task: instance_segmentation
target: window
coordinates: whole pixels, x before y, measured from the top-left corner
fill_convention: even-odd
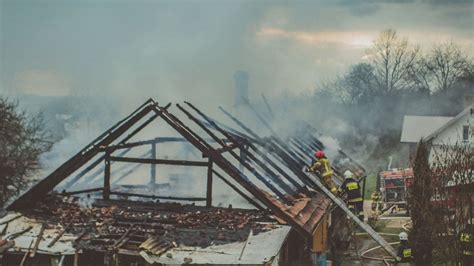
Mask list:
[[[468,141],[469,139],[469,125],[464,125],[463,128],[463,141]]]

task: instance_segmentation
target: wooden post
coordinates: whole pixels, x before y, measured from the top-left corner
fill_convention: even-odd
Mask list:
[[[151,164],[150,179],[150,184],[154,189],[156,185],[156,164]],[[151,157],[152,159],[156,159],[156,142],[153,142],[151,145]]]
[[[207,182],[206,207],[211,207],[212,205],[212,191],[213,173],[212,175],[213,169],[212,171],[213,162],[209,158],[207,177]]]
[[[111,173],[110,166],[110,151],[108,150],[106,150],[104,160],[105,164],[104,173],[104,184],[103,195],[103,199],[106,200],[110,199],[110,171]]]
[[[79,255],[77,250],[74,255],[73,262],[73,266],[77,266],[79,265],[78,261],[79,263]]]

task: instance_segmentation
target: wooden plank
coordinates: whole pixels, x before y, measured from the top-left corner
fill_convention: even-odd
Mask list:
[[[262,191],[254,186],[254,184],[249,182],[247,177],[241,172],[230,162],[212,148],[207,142],[188,127],[175,116],[159,106],[154,106],[155,112],[159,113],[161,118],[177,131],[198,149],[203,153],[207,154],[219,168],[223,169],[230,176],[241,185],[278,216],[285,220],[297,230],[303,236],[308,238],[312,236],[310,232],[307,231],[283,210],[279,208],[268,198],[265,195]]]
[[[212,167],[213,165],[212,160],[209,160],[208,164],[207,181],[206,200],[206,207],[208,207],[208,208],[212,206],[212,194],[213,182]]]
[[[104,164],[105,162],[104,174],[104,178],[103,195],[103,199],[106,200],[110,199],[110,164],[111,162],[110,157],[110,153],[108,150],[105,155]]]
[[[239,189],[233,184],[225,178],[219,173],[214,170],[213,169],[213,173],[220,179],[228,185],[241,196],[258,209],[262,211],[266,211],[264,207],[263,207],[259,204],[256,201]]]
[[[150,182],[148,183],[154,187],[156,184],[156,164],[151,164],[150,173]],[[155,160],[157,159],[156,155],[156,143],[152,143],[151,146],[151,159]]]
[[[15,210],[28,208],[32,202],[42,198],[67,177],[85,164],[99,153],[99,147],[108,145],[117,139],[135,124],[149,113],[151,109],[154,109],[154,101],[150,99],[124,119],[117,123],[94,140],[87,146],[72,157],[48,176],[41,181],[27,192],[22,195],[15,201],[7,207],[7,210]]]
[[[40,241],[41,243],[42,237],[46,226],[43,222],[43,224],[41,224],[41,227],[39,232],[34,246],[30,254],[30,256],[32,259],[35,255],[39,246]]]
[[[67,230],[69,229],[72,224],[72,221],[70,221],[58,234],[47,246],[48,247],[52,247],[61,237],[66,231]]]
[[[151,195],[137,194],[133,193],[117,192],[111,191],[110,194],[113,195],[125,196],[134,197],[139,197],[155,199],[173,200],[192,201],[206,201],[206,198],[198,197],[184,197],[164,196]]]
[[[101,187],[99,188],[94,188],[81,190],[73,191],[66,191],[61,193],[61,195],[74,195],[87,193],[94,192],[102,191],[104,189]]]
[[[30,250],[34,242],[34,239],[32,239],[27,250],[24,255],[20,263],[20,266],[24,266],[29,253],[30,253]]]
[[[111,161],[120,162],[136,163],[149,164],[156,164],[171,165],[192,166],[208,167],[208,162],[202,161],[196,161],[178,160],[158,159],[142,158],[120,157],[116,157],[112,156],[110,157]]]

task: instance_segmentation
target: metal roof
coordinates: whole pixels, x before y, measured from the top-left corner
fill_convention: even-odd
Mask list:
[[[406,115],[404,118],[402,131],[401,138],[401,142],[413,143],[417,143],[422,139],[428,136],[451,120],[454,117],[434,116],[417,116]]]
[[[181,264],[185,262],[201,264],[217,264],[221,265],[236,264],[240,265],[244,264],[259,265],[267,265],[272,262],[278,255],[291,229],[289,226],[280,226],[277,228],[269,231],[254,235],[250,234],[247,241],[233,243],[221,245],[215,245],[204,248],[196,247],[182,247],[174,248],[165,253],[160,256],[156,256],[144,251],[139,253],[148,263],[160,263],[166,265],[174,265]]]

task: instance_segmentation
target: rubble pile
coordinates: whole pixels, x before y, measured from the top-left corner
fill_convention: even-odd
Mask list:
[[[164,243],[169,243],[165,247],[182,246],[197,246],[204,247],[216,244],[221,244],[238,241],[245,241],[251,229],[254,234],[271,230],[276,227],[275,221],[268,217],[264,212],[253,210],[247,210],[228,208],[208,208],[191,205],[182,205],[175,203],[165,203],[118,201],[105,202],[98,200],[89,207],[79,206],[77,198],[51,195],[36,205],[27,215],[52,226],[67,227],[67,232],[72,233],[79,236],[76,244],[84,249],[107,251],[113,248],[126,246],[130,249],[138,251],[140,245],[150,238],[157,238]]]

